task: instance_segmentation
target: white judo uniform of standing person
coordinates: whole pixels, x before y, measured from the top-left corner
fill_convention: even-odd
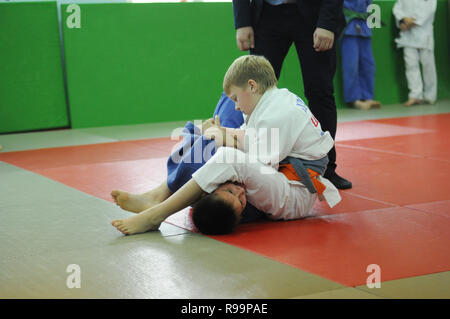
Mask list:
[[[209,161],[191,176],[205,192],[212,193],[220,184],[230,181],[242,183],[246,188],[247,200],[258,209],[267,213],[269,218],[287,220],[310,216],[318,194],[310,192],[302,182],[290,180],[282,173],[278,171],[280,161],[289,156],[309,161],[320,160],[327,156],[328,151],[333,147],[334,142],[329,132],[323,132],[319,123],[301,99],[286,89],[279,89],[275,87],[266,91],[261,98],[252,113],[243,126],[246,135],[245,152],[229,147],[221,147]],[[326,187],[321,196],[331,208],[341,200],[338,190],[331,182],[321,176],[316,176],[317,180]]]
[[[409,91],[409,100],[424,101],[428,103],[434,103],[437,98],[437,79],[434,52],[434,43],[433,26],[435,13],[437,4],[437,0],[397,0],[394,6],[393,11],[398,27],[400,27],[400,22],[406,18],[414,18],[414,25],[406,31],[400,31],[400,36],[395,40],[398,48],[403,48],[406,73]],[[422,75],[420,69],[420,63],[422,66]]]

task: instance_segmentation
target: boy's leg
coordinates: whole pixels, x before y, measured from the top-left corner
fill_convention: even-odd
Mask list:
[[[168,217],[173,214],[191,205],[201,198],[204,193],[203,191],[193,179],[188,182],[172,195],[162,202],[145,210],[140,213],[125,219],[116,220],[112,221],[112,225],[125,235],[129,235],[146,232],[152,230],[157,230],[162,222]]]
[[[420,69],[419,60],[419,54],[418,49],[404,47],[404,56],[406,76],[409,92],[409,100],[421,100],[422,98],[423,86]]]
[[[129,193],[124,191],[116,190],[111,191],[111,195],[118,206],[125,210],[136,213],[139,213],[162,202],[171,196],[172,192],[170,190],[167,185],[167,181],[165,181],[157,187],[147,192],[141,194],[137,194]]]
[[[372,46],[372,38],[359,38],[360,50],[360,77],[361,89],[363,93],[362,98],[369,104],[370,108],[377,108],[381,107],[381,103],[378,101],[374,101],[375,79],[376,69],[375,60],[373,55]]]
[[[357,37],[348,36],[344,36],[341,41],[342,69],[343,77],[344,99],[346,103],[352,103],[358,100],[362,99],[360,86],[359,79],[359,72],[358,68],[359,64],[359,55],[358,48]]]
[[[424,98],[427,102],[432,103],[436,102],[437,94],[437,76],[436,71],[434,51],[426,49],[422,49],[420,52],[420,58],[422,66],[423,73],[424,91]]]
[[[375,87],[374,83],[375,79],[375,63],[373,54],[372,49],[372,42],[370,38],[359,38],[360,50],[360,75],[362,92],[363,92],[362,98],[366,100],[373,100],[374,96],[374,89]]]

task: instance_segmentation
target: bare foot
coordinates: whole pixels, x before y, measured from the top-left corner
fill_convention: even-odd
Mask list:
[[[418,105],[423,103],[422,100],[413,98],[411,98],[406,102],[405,101],[404,106],[409,107],[414,105]]]
[[[156,188],[148,192],[140,194],[134,194],[123,191],[115,190],[111,191],[111,195],[117,205],[123,209],[135,213],[139,213],[162,202],[172,194],[165,184],[165,182]]]
[[[371,105],[368,101],[364,101],[358,100],[354,102],[353,105],[355,108],[363,110],[369,110],[371,107]]]
[[[368,100],[368,101],[370,104],[372,109],[375,108],[380,108],[381,106],[381,102],[373,100]]]
[[[142,233],[153,230],[157,230],[162,222],[157,218],[153,215],[147,211],[135,215],[125,219],[115,220],[111,223],[113,226],[125,235],[131,235],[139,233]]]
[[[123,191],[115,190],[111,192],[112,199],[114,199],[115,203],[123,209],[132,212],[137,213],[141,212],[150,207],[154,204],[150,198],[145,194],[134,194]]]

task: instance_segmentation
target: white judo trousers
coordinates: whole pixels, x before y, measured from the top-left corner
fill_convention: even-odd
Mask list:
[[[434,51],[427,49],[420,49],[408,47],[404,47],[404,58],[406,74],[409,92],[409,98],[424,100],[434,103],[437,98],[437,76],[436,71]],[[421,65],[422,67],[422,73],[421,70]]]
[[[396,39],[397,47],[404,49],[404,55],[405,69],[409,92],[409,98],[424,100],[434,103],[437,98],[437,78],[434,51],[434,41],[433,26],[435,13],[437,5],[436,0],[397,0],[394,6],[393,11],[398,27],[400,20],[406,17],[410,17],[415,18],[415,26],[406,31],[401,31],[399,38]]]

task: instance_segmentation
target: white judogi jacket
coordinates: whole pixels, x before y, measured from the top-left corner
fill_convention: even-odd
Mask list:
[[[242,126],[246,131],[246,139],[245,152],[253,155],[257,144],[258,148],[258,160],[277,169],[280,161],[288,156],[297,157],[307,160],[317,160],[326,156],[329,151],[333,146],[334,142],[329,132],[323,132],[319,123],[302,100],[287,89],[273,88],[265,92],[249,117],[246,118],[246,123]],[[267,148],[267,152],[263,151]]]
[[[437,0],[397,0],[393,8],[393,13],[396,19],[397,25],[399,27],[399,22],[402,18],[409,17],[415,18],[416,27],[415,25],[409,30],[400,32],[400,36],[395,40],[398,48],[406,47],[434,50],[434,43],[433,26],[435,13],[437,4]]]
[[[213,157],[202,167],[194,173],[192,177],[205,192],[213,192],[220,184],[230,180],[245,183],[248,201],[274,219],[294,219],[309,216],[318,194],[311,194],[301,182],[288,180],[282,173],[278,172],[279,162],[288,156],[311,160],[316,160],[324,157],[333,146],[334,142],[329,132],[323,132],[319,124],[303,101],[294,94],[285,89],[274,88],[265,92],[242,128],[246,129],[246,142],[245,152],[224,147],[219,149]],[[327,187],[323,194],[330,207],[336,205],[341,199],[338,191],[332,183],[319,175],[318,179]]]
[[[329,132],[323,132],[319,123],[302,99],[286,89],[279,89],[275,87],[266,91],[242,127],[246,129],[246,137],[245,152],[251,157],[257,156],[257,160],[278,170],[279,162],[288,156],[310,160],[317,160],[323,158],[334,145],[334,141]],[[336,205],[341,199],[338,191],[333,184],[323,177],[317,177],[326,187],[323,195],[330,207]],[[289,183],[299,183],[294,180]]]

